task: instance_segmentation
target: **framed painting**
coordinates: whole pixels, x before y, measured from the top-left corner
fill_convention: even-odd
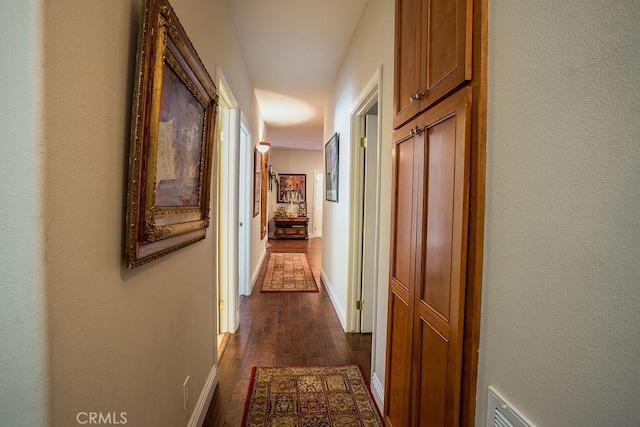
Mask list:
[[[261,196],[262,156],[260,152],[256,148],[254,151],[254,166],[253,195],[253,217],[255,217],[260,213],[261,205]]]
[[[306,174],[279,174],[277,200],[278,203],[299,203],[306,202]]]
[[[326,193],[325,197],[327,201],[338,202],[339,174],[339,136],[336,132],[325,145],[325,181]]]
[[[144,4],[139,36],[132,119],[127,200],[125,251],[125,268],[131,269],[204,239],[209,222],[209,214],[212,159],[218,98],[217,89],[167,0],[147,0]]]

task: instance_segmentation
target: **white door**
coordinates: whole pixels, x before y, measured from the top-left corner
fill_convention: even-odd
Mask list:
[[[378,115],[365,115],[365,135],[367,142],[364,158],[363,218],[362,241],[362,288],[361,293],[364,303],[361,312],[361,333],[372,333],[373,327],[374,289],[375,277],[377,272],[375,246],[375,223],[376,201],[377,143]]]
[[[250,295],[250,220],[252,217],[250,202],[251,198],[251,189],[250,185],[252,176],[251,163],[252,158],[251,141],[251,136],[248,125],[243,114],[241,118],[240,138],[239,177],[239,185],[238,208],[239,217],[238,240],[238,290],[240,295]]]
[[[321,171],[315,171],[314,190],[314,204],[313,231],[314,237],[322,237],[322,222],[324,194],[324,173]]]

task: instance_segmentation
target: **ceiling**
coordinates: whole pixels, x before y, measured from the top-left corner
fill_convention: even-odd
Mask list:
[[[324,108],[330,100],[334,82],[352,37],[368,0],[227,0],[245,59],[272,146],[321,150],[323,146],[323,132]]]

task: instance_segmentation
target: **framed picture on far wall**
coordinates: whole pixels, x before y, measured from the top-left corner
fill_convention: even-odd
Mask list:
[[[306,202],[306,174],[279,174],[278,189],[278,195],[277,199],[278,203],[299,203]]]
[[[339,136],[336,132],[325,145],[325,173],[326,199],[327,201],[338,202],[339,172],[338,166],[339,164]]]

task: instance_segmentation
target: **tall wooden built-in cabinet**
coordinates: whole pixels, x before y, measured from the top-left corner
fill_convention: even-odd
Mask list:
[[[486,86],[486,0],[396,0],[396,57],[395,62],[393,182],[387,361],[385,387],[384,423],[388,426],[423,426],[446,427],[473,424],[477,368],[484,200],[484,161]]]

